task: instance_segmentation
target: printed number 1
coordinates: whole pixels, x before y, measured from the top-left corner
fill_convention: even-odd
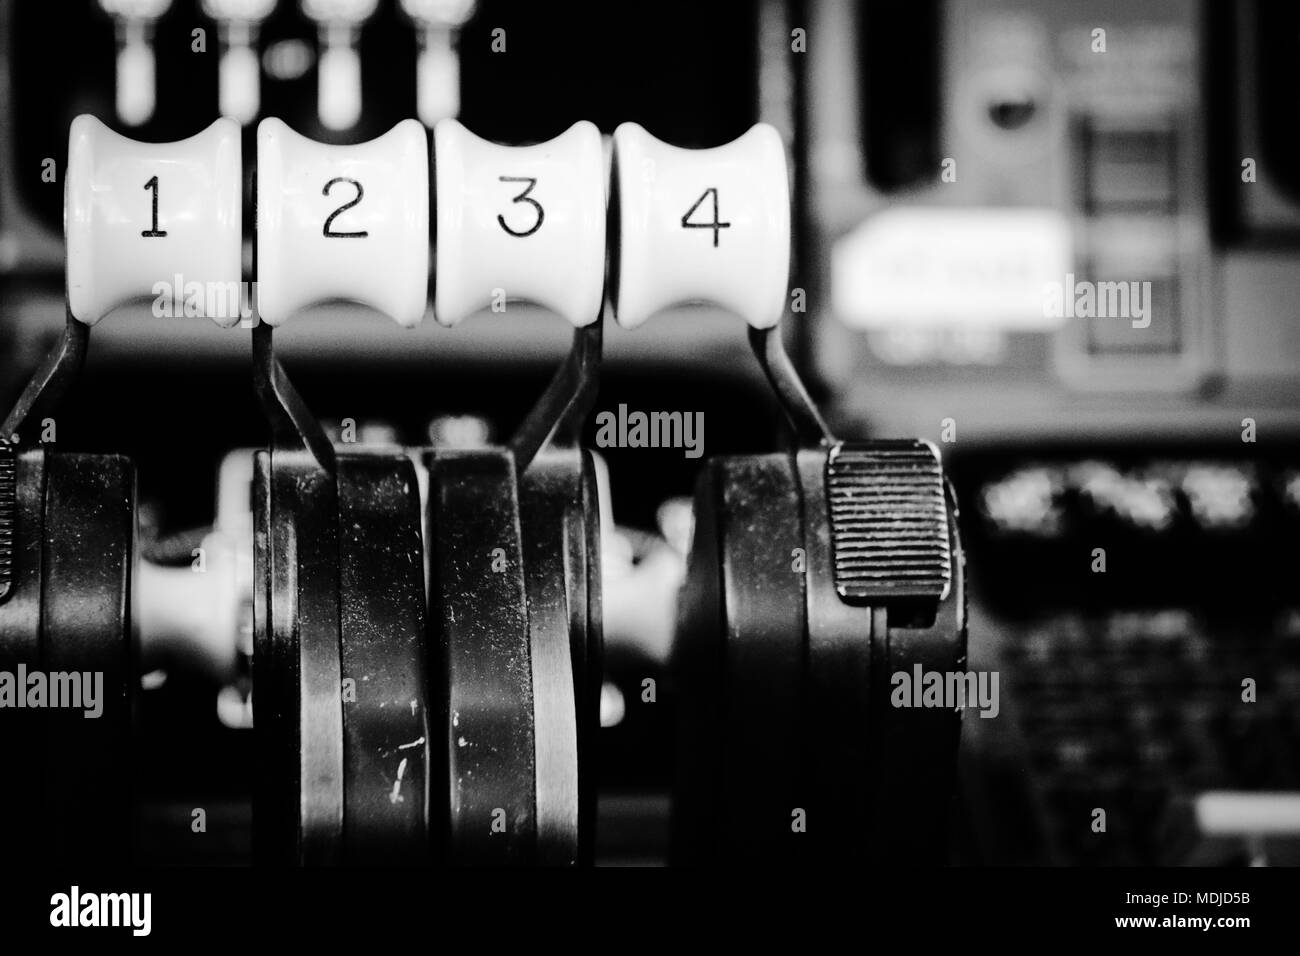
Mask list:
[[[144,189],[152,192],[152,207],[151,228],[141,232],[142,237],[150,238],[167,236],[167,232],[159,230],[158,215],[158,197],[159,183],[156,175],[144,184]]]
[[[731,227],[732,223],[719,221],[718,191],[716,187],[709,187],[682,217],[681,222],[683,228],[707,228],[713,230],[713,245],[715,249],[719,244],[719,234],[721,229]],[[690,218],[706,199],[712,197],[713,217],[711,222],[691,222]]]

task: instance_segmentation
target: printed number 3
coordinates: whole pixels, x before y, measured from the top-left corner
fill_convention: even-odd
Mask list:
[[[504,231],[513,236],[523,238],[536,233],[540,228],[544,220],[545,213],[540,203],[529,195],[536,186],[538,179],[529,177],[516,177],[500,176],[498,181],[507,182],[527,183],[526,188],[519,194],[513,198],[512,203],[529,203],[536,210],[536,219],[533,225],[525,231],[519,231],[511,227],[505,220],[504,216],[499,214],[497,218],[498,222]]]

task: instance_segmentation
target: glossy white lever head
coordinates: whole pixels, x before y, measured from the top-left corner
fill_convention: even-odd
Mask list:
[[[634,329],[660,310],[690,302],[710,302],[735,312],[754,328],[774,327],[785,310],[790,261],[790,200],[785,148],[773,127],[760,123],[732,142],[712,149],[684,149],[661,142],[637,124],[625,122],[614,133],[614,193],[611,202],[618,224],[611,261],[614,313],[619,324]]]
[[[126,301],[164,295],[187,304],[183,314],[206,315],[225,327],[239,322],[242,234],[242,169],[239,125],[221,118],[193,137],[172,143],[143,143],[117,134],[91,115],[80,115],[71,123],[64,217],[67,257],[67,291],[69,307],[74,317],[89,326]]]
[[[497,301],[528,300],[557,313],[578,328],[598,320],[603,297],[605,266],[606,177],[599,131],[583,120],[548,142],[522,147],[501,146],[476,136],[455,120],[442,120],[435,128],[437,247],[435,314],[440,323],[450,326]]]
[[[429,267],[429,179],[427,134],[420,122],[406,119],[378,139],[355,145],[326,145],[301,136],[279,120],[266,119],[258,126],[257,234],[257,267],[259,307],[261,319],[274,327],[312,304],[338,299],[362,303],[388,315],[405,327],[420,323],[426,310]]]

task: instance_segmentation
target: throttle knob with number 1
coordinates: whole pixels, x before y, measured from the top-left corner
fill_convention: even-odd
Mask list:
[[[404,120],[383,136],[359,145],[325,145],[301,136],[279,120],[269,119],[258,125],[257,257],[258,293],[261,319],[275,327],[303,308],[333,299],[353,301],[377,309],[408,328],[419,324],[426,311],[429,264],[429,180],[427,134],[416,120]]]
[[[605,254],[605,173],[599,130],[590,122],[580,121],[555,139],[525,147],[502,146],[477,137],[456,120],[442,120],[435,129],[435,153],[438,238],[434,312],[439,322],[450,327],[474,312],[494,304],[496,296],[530,301],[556,312],[576,327],[588,326],[599,317],[603,294]]]
[[[142,143],[117,134],[92,116],[80,115],[71,125],[65,200],[68,304],[74,318],[90,326],[123,303],[164,293],[193,304],[224,327],[238,323],[242,236],[242,183],[240,129],[233,121],[221,118],[193,137],[170,143]]]
[[[705,301],[736,312],[753,328],[775,327],[784,310],[790,260],[790,201],[785,149],[776,130],[760,123],[732,142],[712,149],[686,149],[663,143],[635,123],[623,123],[614,133],[615,177],[618,229],[612,272],[614,311],[619,324],[631,330],[659,311],[688,302]]]

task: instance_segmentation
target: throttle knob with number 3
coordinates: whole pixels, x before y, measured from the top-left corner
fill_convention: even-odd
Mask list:
[[[733,142],[711,149],[685,149],[663,143],[635,123],[623,123],[614,133],[616,217],[620,226],[611,265],[615,319],[626,328],[635,328],[663,309],[690,302],[708,302],[736,312],[752,327],[761,329],[774,327],[784,313],[790,261],[790,201],[785,149],[775,128],[759,123]]]
[[[429,265],[429,180],[427,134],[418,121],[405,119],[381,137],[358,145],[326,145],[304,137],[277,119],[263,120],[258,127],[257,254],[258,295],[261,319],[275,327],[302,309],[321,302],[338,299],[357,302],[387,314],[405,327],[417,326],[426,312]]]
[[[522,147],[502,146],[477,137],[456,120],[442,120],[435,128],[437,235],[435,314],[441,324],[453,326],[471,313],[495,304],[497,298],[530,301],[556,312],[577,328],[589,325],[598,319],[603,297],[605,258],[606,177],[599,131],[591,122],[581,121],[548,142]]]
[[[80,115],[71,124],[65,198],[68,306],[74,318],[90,326],[124,302],[165,294],[228,327],[239,321],[242,232],[242,174],[239,124],[221,118],[196,135],[172,143],[144,143],[120,135],[90,115]]]

